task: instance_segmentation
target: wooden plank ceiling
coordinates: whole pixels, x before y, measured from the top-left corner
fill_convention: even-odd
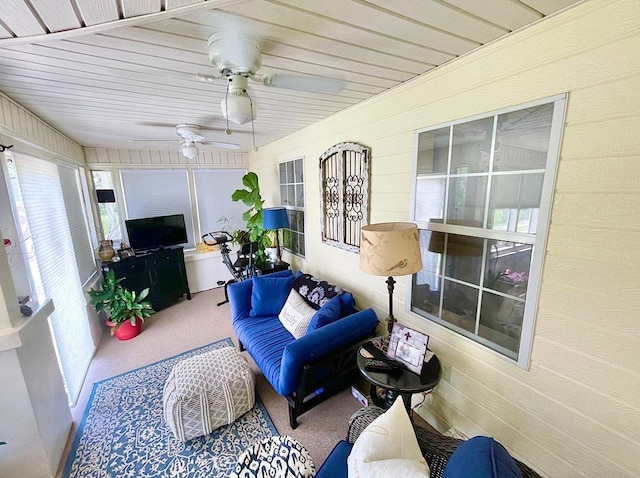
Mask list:
[[[216,74],[208,58],[208,37],[217,32],[239,32],[256,37],[261,44],[262,66],[258,73],[316,77],[342,80],[346,88],[333,95],[266,86],[250,81],[248,90],[258,110],[254,126],[257,146],[261,146],[428,71],[486,43],[579,2],[573,0],[133,0],[2,0],[0,15],[0,90],[82,145],[86,146],[134,149],[169,149],[175,146],[165,141],[178,139],[174,126],[179,123],[199,124],[208,140],[239,143],[243,152],[253,148],[251,124],[232,125],[233,135],[224,135],[226,124],[219,107],[226,90],[225,78],[203,83],[197,74]]]

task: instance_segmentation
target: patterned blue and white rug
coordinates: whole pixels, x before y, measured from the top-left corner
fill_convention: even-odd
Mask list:
[[[212,434],[183,443],[176,440],[163,419],[162,395],[164,383],[174,365],[180,360],[199,353],[231,345],[232,341],[228,338],[111,378],[94,384],[91,396],[65,465],[63,478],[181,477],[227,477],[236,463],[238,455],[257,441],[278,433],[260,399],[256,395],[256,406],[233,423],[215,430]]]

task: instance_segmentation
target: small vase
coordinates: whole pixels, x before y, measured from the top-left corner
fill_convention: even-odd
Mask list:
[[[101,240],[100,245],[98,249],[98,255],[103,262],[110,262],[116,254],[112,244],[112,240]]]

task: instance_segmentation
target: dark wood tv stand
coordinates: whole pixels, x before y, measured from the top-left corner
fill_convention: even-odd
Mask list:
[[[117,262],[102,263],[104,272],[110,269],[114,271],[116,279],[123,279],[121,284],[125,287],[138,293],[148,287],[149,293],[147,299],[156,311],[163,309],[174,303],[186,294],[187,299],[191,299],[185,267],[183,247],[176,247],[162,249],[137,256],[124,258]]]

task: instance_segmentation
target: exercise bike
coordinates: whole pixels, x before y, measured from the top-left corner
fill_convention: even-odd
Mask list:
[[[230,254],[231,250],[228,243],[233,240],[232,236],[226,231],[215,231],[202,235],[202,241],[209,246],[219,246],[223,262],[231,274],[233,278],[227,281],[218,281],[219,286],[224,285],[225,296],[225,300],[217,304],[219,306],[228,302],[227,288],[229,284],[247,279],[252,277],[255,269],[254,264],[254,256],[258,249],[258,242],[253,242],[242,244],[236,260],[232,261]]]

